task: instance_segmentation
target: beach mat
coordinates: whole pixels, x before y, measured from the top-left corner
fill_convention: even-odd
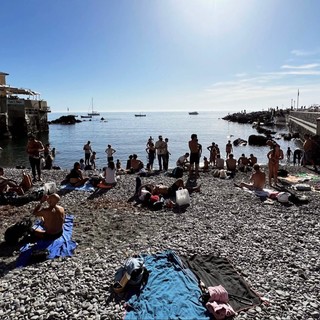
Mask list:
[[[77,243],[71,239],[72,237],[73,222],[74,216],[72,215],[66,215],[63,230],[63,234],[58,238],[54,240],[40,240],[33,244],[28,243],[21,247],[19,256],[16,263],[16,267],[23,267],[29,264],[31,260],[33,252],[42,251],[46,250],[48,254],[47,253],[46,259],[53,259],[57,257],[61,257],[72,256],[75,249],[77,245]]]
[[[236,313],[242,310],[246,310],[262,303],[261,297],[253,291],[242,277],[234,268],[228,259],[209,255],[204,256],[200,255],[195,255],[190,258],[183,257],[182,260],[205,285],[207,287],[222,285],[228,293],[229,297],[229,303]]]
[[[82,186],[77,187],[73,186],[69,183],[65,185],[61,185],[60,188],[60,190],[64,190],[73,191],[73,190],[78,191],[82,191],[91,192],[95,191],[95,187],[90,183],[87,182]]]
[[[128,297],[126,305],[126,311],[125,320],[148,319],[164,319],[168,320],[173,319],[185,319],[192,320],[211,319],[208,312],[201,302],[201,291],[196,277],[189,269],[185,267],[180,259],[173,251],[169,250],[158,254],[142,256],[145,262],[145,266],[149,273],[148,281],[141,291]]]

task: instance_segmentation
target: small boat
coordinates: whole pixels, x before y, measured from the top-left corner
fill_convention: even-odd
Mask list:
[[[88,113],[88,116],[100,116],[100,113],[96,111],[91,111],[93,112]]]
[[[82,115],[79,117],[84,118],[90,118],[91,120],[92,116],[93,115]]]
[[[88,116],[100,116],[100,113],[98,111],[94,111],[93,108],[93,99],[92,97],[92,101],[91,105],[92,103],[91,107],[92,111],[88,113]]]
[[[189,112],[189,115],[196,115],[200,114],[196,111],[192,111],[194,112]]]
[[[146,114],[145,114],[139,113],[141,114],[135,114],[135,117],[146,117]]]

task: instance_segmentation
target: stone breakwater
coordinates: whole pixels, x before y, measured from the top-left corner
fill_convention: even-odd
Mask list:
[[[14,263],[17,257],[17,247],[9,250],[3,243],[3,235],[6,228],[22,217],[31,215],[35,202],[20,207],[0,206],[1,230],[0,256],[0,319],[122,319],[124,312],[123,301],[114,301],[109,290],[116,270],[126,258],[139,253],[154,253],[168,249],[175,250],[178,255],[211,254],[228,257],[250,286],[264,298],[268,303],[238,314],[234,319],[320,319],[320,262],[319,257],[320,239],[318,206],[320,197],[320,193],[314,192],[303,193],[310,198],[309,204],[298,206],[291,204],[285,206],[276,201],[273,205],[264,205],[258,197],[233,187],[233,183],[248,179],[249,174],[238,173],[234,180],[223,180],[213,177],[211,173],[200,173],[201,192],[192,194],[190,207],[184,212],[177,213],[169,209],[153,212],[143,208],[136,207],[126,201],[132,196],[135,185],[135,175],[121,176],[116,187],[98,198],[88,199],[89,193],[73,191],[62,196],[61,201],[67,212],[75,215],[73,238],[79,243],[73,258],[59,258],[19,269],[14,269]],[[43,177],[45,182],[52,181],[60,182],[66,176],[67,171],[45,171]],[[142,180],[171,184],[175,179],[160,175]],[[19,180],[22,171],[14,169],[6,169],[6,175]],[[290,167],[290,171],[300,171],[305,169]]]

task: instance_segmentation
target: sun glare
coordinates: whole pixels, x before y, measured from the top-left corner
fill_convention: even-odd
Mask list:
[[[241,27],[241,23],[245,21],[245,17],[250,13],[252,6],[252,0],[245,0],[241,1],[231,0],[199,0],[195,1],[185,0],[181,1],[181,0],[171,2],[174,7],[177,20],[183,22],[186,27],[189,31],[199,35],[207,36],[212,35],[219,37],[231,32],[237,28]]]

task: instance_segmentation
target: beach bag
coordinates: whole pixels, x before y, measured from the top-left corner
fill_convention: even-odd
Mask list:
[[[179,207],[180,206],[190,205],[190,200],[189,191],[187,189],[179,188],[176,192],[176,203]]]
[[[22,238],[28,234],[31,230],[32,224],[32,222],[30,218],[24,218],[24,219],[9,227],[7,229],[4,234],[5,242],[10,245],[16,245],[20,240]]]
[[[123,266],[119,268],[116,272],[114,279],[113,289],[115,293],[122,293],[126,289],[127,285],[136,286],[140,286],[143,281],[146,270],[144,264],[144,259],[141,257],[133,257],[126,260]]]
[[[179,167],[177,167],[173,169],[171,176],[175,178],[182,178],[183,176],[183,168]]]

